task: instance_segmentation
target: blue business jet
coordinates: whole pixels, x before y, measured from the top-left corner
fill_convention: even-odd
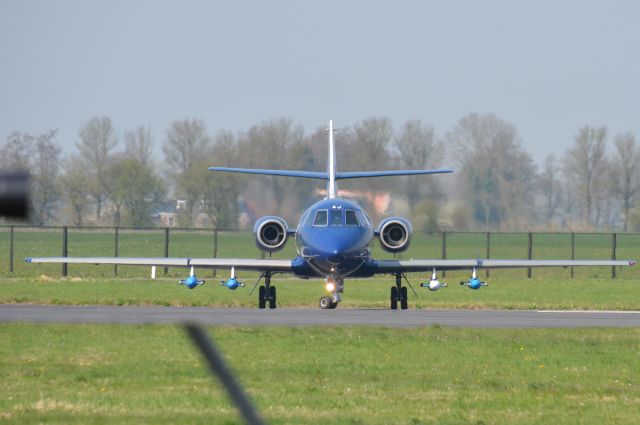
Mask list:
[[[298,254],[293,260],[214,258],[85,257],[52,257],[26,258],[31,263],[113,264],[151,266],[153,278],[157,266],[184,267],[190,269],[190,276],[179,282],[191,289],[205,283],[196,277],[195,268],[231,269],[231,277],[220,284],[232,290],[245,285],[236,278],[236,270],[249,270],[262,272],[254,287],[264,279],[264,284],[259,287],[258,302],[259,308],[276,308],[277,292],[270,280],[275,273],[291,273],[302,278],[323,278],[327,295],[320,298],[319,305],[322,309],[335,309],[342,299],[346,278],[365,278],[379,274],[392,275],[396,281],[390,292],[390,309],[408,309],[408,292],[404,282],[411,286],[405,274],[412,272],[431,272],[431,279],[420,286],[435,292],[446,285],[437,278],[438,271],[470,269],[471,277],[459,283],[475,290],[487,285],[477,277],[477,269],[498,268],[567,267],[580,266],[633,266],[636,261],[580,260],[516,260],[474,259],[452,260],[441,259],[395,260],[375,260],[371,255],[371,246],[376,237],[386,252],[401,253],[409,248],[412,231],[411,223],[407,219],[399,217],[386,218],[375,227],[366,212],[355,202],[337,196],[337,180],[375,177],[421,175],[451,173],[449,169],[337,172],[333,124],[330,120],[328,129],[329,155],[327,172],[209,167],[211,171],[318,179],[327,181],[327,197],[315,203],[304,212],[296,229],[290,229],[284,219],[274,216],[263,217],[256,221],[253,229],[257,246],[265,252],[272,253],[283,249],[289,237],[294,237]]]

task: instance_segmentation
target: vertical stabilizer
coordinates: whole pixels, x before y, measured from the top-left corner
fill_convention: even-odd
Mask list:
[[[335,198],[337,193],[336,180],[336,160],[334,138],[334,134],[333,123],[331,119],[329,122],[329,127],[328,131],[329,135],[328,163],[328,175],[329,179],[327,192],[328,194],[328,198]]]

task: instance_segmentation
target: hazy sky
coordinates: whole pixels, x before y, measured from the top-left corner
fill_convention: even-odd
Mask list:
[[[300,1],[60,1],[0,0],[0,138],[3,142],[12,131],[43,132],[51,128],[59,129],[58,142],[71,152],[80,125],[94,115],[110,115],[120,134],[140,124],[151,125],[158,154],[170,121],[190,117],[203,118],[211,132],[221,129],[241,130],[270,117],[288,116],[310,131],[332,119],[340,126],[374,115],[390,116],[397,127],[407,119],[419,118],[434,125],[437,133],[443,136],[460,117],[470,112],[492,112],[517,126],[523,143],[539,162],[549,153],[564,154],[580,126],[606,124],[612,133],[630,130],[640,136],[640,1],[439,1],[337,1],[308,2]]]

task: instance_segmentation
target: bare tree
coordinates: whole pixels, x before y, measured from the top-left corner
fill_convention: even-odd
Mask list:
[[[191,184],[189,173],[192,168],[208,150],[210,146],[210,139],[207,133],[205,124],[202,120],[190,119],[173,121],[167,132],[166,139],[163,148],[166,162],[170,168],[169,172],[175,183],[176,196],[185,198],[186,204],[185,212],[179,217],[183,225],[191,226],[193,222],[199,195],[198,189]]]
[[[547,226],[551,225],[562,202],[562,182],[559,178],[560,170],[555,155],[551,154],[546,157],[541,173],[538,178],[538,187],[544,199],[543,216],[545,222]]]
[[[55,211],[61,195],[58,178],[61,165],[60,155],[62,150],[55,141],[56,130],[51,130],[44,134],[35,136],[28,133],[13,133],[0,149],[1,166],[5,169],[30,172],[30,219],[33,223],[41,225],[52,222],[55,218]]]
[[[346,165],[355,171],[389,169],[390,146],[394,136],[394,132],[391,120],[386,117],[370,117],[354,125],[352,131],[345,134],[349,155],[348,160]]]
[[[566,175],[570,189],[574,191],[577,199],[583,207],[585,224],[585,228],[589,229],[591,225],[594,205],[606,190],[606,144],[607,130],[605,126],[594,128],[586,126],[579,130],[578,134],[575,138],[574,146],[565,153]]]
[[[33,154],[35,140],[35,136],[25,133],[13,132],[7,139],[0,149],[0,165],[5,169],[15,171],[29,171],[31,167],[31,157]]]
[[[237,141],[235,135],[226,131],[222,131],[217,134],[214,144],[206,155],[203,155],[200,161],[191,171],[191,184],[197,186],[200,193],[203,210],[209,219],[213,226],[220,228],[233,228],[237,226],[238,210],[238,197],[246,185],[245,177],[229,173],[212,173],[207,170],[207,166],[227,166],[238,162]]]
[[[78,156],[73,156],[64,162],[63,168],[64,172],[61,177],[61,184],[66,201],[66,205],[70,212],[71,222],[76,226],[80,226],[84,224],[85,215],[87,207],[87,200],[90,195],[89,189],[87,182],[89,178],[89,174],[87,168],[82,164],[82,160]]]
[[[241,161],[248,166],[260,168],[268,168],[305,169],[307,166],[306,162],[308,155],[302,152],[306,148],[302,142],[304,134],[303,126],[293,124],[292,119],[280,118],[266,121],[258,125],[252,126],[242,139],[239,146]],[[270,177],[270,186],[275,202],[276,214],[282,214],[285,198],[300,182],[288,178],[278,177]]]
[[[116,208],[115,225],[119,226],[122,220],[131,226],[143,226],[151,224],[151,214],[153,206],[160,202],[165,193],[165,186],[151,165],[145,165],[138,159],[122,155],[117,161],[113,161],[110,171],[112,180],[110,197]]]
[[[33,219],[38,224],[46,224],[52,222],[55,218],[56,203],[61,198],[60,184],[58,178],[61,166],[61,149],[59,145],[51,140],[56,134],[55,130],[48,133],[37,138],[36,145],[36,154],[33,160],[33,180],[31,184],[32,189]]]
[[[144,166],[151,166],[153,159],[153,140],[151,136],[151,132],[149,127],[139,126],[133,130],[126,132],[124,137],[125,149],[125,153],[126,157],[134,159]]]
[[[410,120],[403,125],[398,136],[394,138],[394,146],[397,152],[397,158],[401,167],[407,169],[424,169],[433,168],[442,161],[444,151],[442,143],[436,140],[434,130],[432,125],[423,125],[420,120]],[[437,185],[437,179],[424,179],[424,176],[420,177],[411,176],[407,178],[406,195],[411,207],[420,201],[423,191],[420,189],[426,186],[430,188],[429,195],[432,197],[440,197],[441,194]]]
[[[615,150],[612,160],[612,165],[610,171],[611,175],[612,193],[621,203],[624,217],[624,223],[623,228],[626,232],[628,228],[630,211],[635,206],[640,189],[640,149],[636,143],[634,134],[630,132],[616,135],[615,142]]]
[[[117,146],[118,142],[112,122],[109,117],[104,116],[102,117],[93,117],[86,123],[82,127],[79,133],[79,142],[76,143],[81,160],[90,166],[90,180],[87,182],[90,192],[96,203],[96,217],[99,221],[101,217],[103,204],[109,191],[109,182],[107,171],[114,151]]]
[[[453,154],[459,163],[458,180],[461,184],[462,194],[471,205],[475,219],[483,224],[488,228],[492,225],[506,224],[510,227],[522,225],[530,217],[530,206],[533,202],[533,184],[536,173],[530,154],[522,148],[515,127],[492,114],[483,115],[472,113],[462,118],[447,135],[447,140],[453,149]]]
[[[357,171],[394,169],[391,150],[394,132],[391,120],[386,117],[371,117],[361,121],[350,127],[342,127],[335,133],[336,149],[339,155],[339,166],[341,170]],[[394,188],[394,179],[358,179],[341,181],[339,189],[350,189],[363,192],[366,196],[360,200],[366,204],[371,200],[371,192],[390,191]],[[378,219],[377,214],[373,219]]]

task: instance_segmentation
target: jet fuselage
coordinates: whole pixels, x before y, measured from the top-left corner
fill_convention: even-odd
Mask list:
[[[298,252],[298,257],[294,262],[298,267],[294,267],[294,272],[299,275],[307,277],[318,276],[330,276],[338,278],[352,275],[357,272],[370,261],[371,257],[370,245],[374,236],[373,226],[369,218],[360,206],[355,202],[339,198],[327,198],[313,204],[303,215],[298,226],[296,234],[296,245]]]

